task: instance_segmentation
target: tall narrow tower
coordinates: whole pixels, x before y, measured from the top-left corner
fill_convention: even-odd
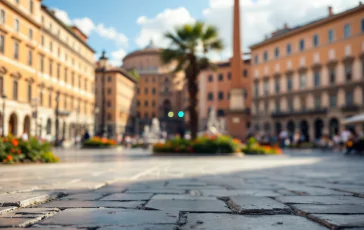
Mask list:
[[[232,79],[231,83],[232,85],[230,93],[230,106],[229,110],[227,114],[227,128],[228,134],[236,138],[243,140],[245,139],[247,132],[250,116],[245,108],[244,91],[244,87],[251,87],[249,86],[243,86],[242,84],[243,58],[242,60],[240,21],[240,0],[234,0],[233,32],[233,56],[231,60],[231,65]]]

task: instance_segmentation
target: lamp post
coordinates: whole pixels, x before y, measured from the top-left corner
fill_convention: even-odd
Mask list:
[[[3,108],[2,121],[2,137],[5,137],[5,126],[4,128],[5,124],[5,115],[6,101],[7,97],[4,93],[2,96],[3,102],[3,106],[2,104]]]
[[[56,93],[56,109],[55,113],[56,117],[56,132],[55,141],[55,145],[58,146],[59,142],[59,102],[60,98],[59,100],[60,93],[58,90]]]
[[[98,127],[97,129],[98,125],[98,115],[100,111],[101,110],[97,107],[95,107],[95,112],[94,110],[95,115],[94,128],[94,135],[96,135],[98,131]]]
[[[37,117],[38,111],[38,98],[33,98],[32,101],[32,106],[34,109],[33,114],[32,118],[33,116],[35,128],[34,131],[35,136],[39,135],[38,134],[38,122],[37,124],[38,115]]]
[[[105,113],[106,113],[105,108],[105,74],[107,66],[108,59],[106,56],[105,50],[104,52],[103,50],[102,55],[99,60],[100,66],[101,66],[102,76],[101,81],[102,79],[101,94],[101,120],[102,124],[101,125],[101,129],[100,136],[106,136],[107,132],[106,128]]]

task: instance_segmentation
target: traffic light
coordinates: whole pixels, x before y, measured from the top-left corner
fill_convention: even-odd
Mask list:
[[[174,111],[173,113],[172,111],[168,113],[168,117],[171,118],[175,117],[174,116]]]
[[[183,118],[184,116],[184,112],[183,111],[179,111],[178,113],[178,117]]]

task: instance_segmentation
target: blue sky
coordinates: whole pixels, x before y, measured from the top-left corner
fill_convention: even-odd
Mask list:
[[[168,47],[168,42],[163,37],[164,32],[173,30],[175,26],[200,20],[217,27],[225,45],[224,51],[220,53],[209,54],[212,60],[219,60],[231,58],[232,42],[232,10],[233,0],[43,0],[43,4],[56,11],[56,16],[67,24],[74,24],[89,35],[89,43],[96,51],[96,58],[105,49],[113,65],[120,65],[123,57],[130,52],[145,47],[152,38],[158,47]],[[358,0],[307,0],[303,1],[289,0],[240,0],[242,16],[242,42],[243,52],[249,52],[249,46],[261,41],[265,36],[282,27],[286,22],[291,28],[328,15],[327,6],[332,5],[335,14],[358,5]]]

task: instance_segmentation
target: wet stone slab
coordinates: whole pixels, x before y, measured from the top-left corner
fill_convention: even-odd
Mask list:
[[[351,194],[347,192],[337,191],[332,189],[322,188],[318,188],[302,186],[287,186],[286,189],[293,192],[297,193],[299,195],[311,195],[315,196],[316,195],[320,196],[327,195],[351,195]]]
[[[101,209],[95,208],[90,209],[87,208],[83,209],[68,209],[61,212],[51,218],[46,219],[41,221],[38,225],[43,227],[49,225],[67,226],[78,227],[87,227],[126,226],[149,225],[160,224],[170,224],[172,225],[176,223],[178,218],[178,212],[172,211],[160,211],[138,210],[108,209],[110,208]]]
[[[262,216],[256,215],[244,216],[238,215],[216,214],[187,214],[187,223],[181,227],[182,230],[193,229],[197,230],[216,229],[243,230],[287,230],[308,230],[306,229],[315,230],[323,230],[328,229],[319,225],[302,217],[286,215],[274,215]]]
[[[208,212],[213,213],[215,212],[228,213],[232,211],[226,207],[225,203],[219,200],[151,200],[145,207],[150,209],[161,210],[167,210],[193,212]]]
[[[221,197],[242,196],[263,196],[270,197],[281,196],[282,194],[275,192],[271,190],[249,190],[251,189],[243,190],[210,190],[200,189],[201,193],[205,196]]]
[[[108,227],[98,228],[98,230],[135,230],[171,230],[178,229],[177,226],[178,225],[171,225],[167,224],[169,225],[147,225],[129,226],[122,227],[120,226],[116,226]],[[42,230],[44,229],[40,229],[38,230]]]
[[[24,193],[4,194],[0,194],[0,206],[10,206],[25,207],[34,204],[44,202],[50,199],[53,199],[58,197],[58,193],[37,193],[27,192],[29,193]]]
[[[103,201],[141,201],[148,200],[154,195],[152,194],[145,193],[135,194],[119,193],[115,193],[104,197],[100,200]]]
[[[352,204],[364,204],[364,198],[361,198],[349,196],[285,196],[281,197],[276,197],[275,199],[280,202],[288,204],[312,204],[331,205]]]
[[[185,194],[186,192],[186,190],[180,189],[175,189],[165,188],[167,189],[159,188],[161,189],[156,188],[153,188],[149,189],[131,189],[126,191],[125,193],[145,193],[162,194]]]
[[[197,196],[192,195],[188,194],[177,195],[171,194],[157,194],[159,195],[154,195],[152,198],[152,200],[217,200],[217,198],[215,197]]]
[[[319,214],[315,214],[313,215],[309,215],[308,217],[332,229],[336,229],[349,228],[351,229],[355,227],[364,227],[364,215],[335,215]]]
[[[341,205],[320,205],[300,204],[299,204],[291,206],[300,214],[306,215],[309,214],[364,214],[364,205],[349,205],[345,204]]]
[[[82,193],[80,194],[76,194],[67,196],[62,198],[61,200],[77,200],[90,201],[97,200],[103,197],[105,195],[101,193]]]
[[[231,197],[229,201],[228,202],[229,205],[232,210],[238,213],[245,214],[243,213],[255,214],[259,213],[264,214],[270,214],[287,213],[291,212],[289,207],[270,198],[262,197],[242,196],[238,196],[236,197]]]
[[[108,208],[137,208],[146,202],[136,201],[125,202],[111,201],[52,201],[54,202],[47,203],[40,206],[41,207],[47,207],[62,208],[60,209],[67,208],[101,208],[99,207]]]

